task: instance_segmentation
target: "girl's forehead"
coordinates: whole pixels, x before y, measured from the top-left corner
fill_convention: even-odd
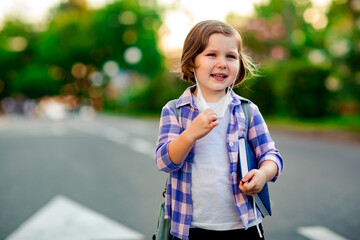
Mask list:
[[[238,51],[239,50],[238,47],[239,46],[237,38],[234,36],[233,35],[229,36],[223,34],[217,33],[215,33],[210,36],[205,49],[217,48],[220,49],[225,49]]]

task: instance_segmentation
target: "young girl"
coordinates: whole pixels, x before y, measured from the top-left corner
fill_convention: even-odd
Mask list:
[[[271,138],[267,127],[256,105],[248,100],[237,95],[233,92],[232,87],[243,81],[248,72],[252,74],[254,66],[242,50],[242,40],[240,34],[229,25],[220,21],[208,20],[199,23],[192,28],[185,41],[181,61],[181,70],[183,79],[197,84],[185,90],[176,103],[178,118],[172,103],[167,103],[163,108],[161,116],[158,140],[156,150],[156,162],[159,170],[169,173],[169,178],[166,195],[165,219],[171,219],[171,235],[176,239],[262,239],[261,213],[258,209],[254,209],[250,196],[256,194],[262,190],[266,182],[276,180],[283,168],[283,161]],[[241,179],[239,175],[238,139],[245,136],[246,132],[256,155],[259,169],[253,169]],[[246,128],[246,119],[240,103],[244,101],[249,102],[251,119],[248,132]]]

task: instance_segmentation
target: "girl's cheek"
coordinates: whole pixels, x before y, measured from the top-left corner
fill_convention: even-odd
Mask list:
[[[231,65],[236,71],[239,71],[239,62],[236,62]]]

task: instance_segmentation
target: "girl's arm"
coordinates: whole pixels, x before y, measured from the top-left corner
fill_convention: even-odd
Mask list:
[[[275,181],[282,171],[283,169],[283,161],[281,156],[278,151],[275,147],[275,143],[271,138],[269,131],[265,122],[258,108],[255,104],[252,103],[249,105],[250,109],[251,120],[249,125],[248,138],[250,139],[250,143],[255,151],[259,164],[258,169],[254,169],[244,176],[242,180],[239,185],[241,191],[248,195],[253,195],[261,191],[264,186],[266,182]]]
[[[169,102],[162,110],[159,129],[159,134],[157,142],[155,157],[158,168],[160,170],[168,173],[176,171],[182,167],[182,164],[193,146],[196,140],[204,136],[213,128],[220,123],[218,123],[215,112],[210,109],[206,109],[196,117],[186,129],[182,133],[179,123],[179,121],[176,117],[171,102]]]
[[[216,113],[209,108],[202,112],[195,118],[187,129],[186,129],[176,138],[169,144],[168,153],[172,162],[176,165],[180,165],[183,162],[193,146],[196,140],[201,138],[208,134],[213,128],[219,124],[219,121],[217,120]]]
[[[270,160],[266,160],[261,163],[261,164],[259,169],[254,169],[247,173],[241,181],[239,187],[242,192],[249,196],[259,193],[267,182],[271,181],[277,174],[278,170],[277,164],[274,161]]]

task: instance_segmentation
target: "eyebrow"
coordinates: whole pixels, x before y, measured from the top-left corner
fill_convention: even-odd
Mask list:
[[[218,52],[218,50],[214,48],[205,48],[204,51],[211,52]],[[235,54],[239,54],[239,52],[234,50],[231,50],[226,53]]]

